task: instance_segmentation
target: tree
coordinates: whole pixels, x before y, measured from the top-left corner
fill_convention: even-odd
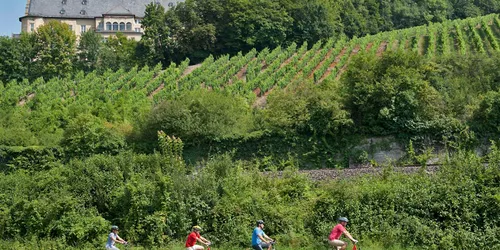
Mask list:
[[[82,156],[87,156],[100,153],[116,153],[125,146],[125,138],[115,129],[113,127],[105,126],[104,121],[90,114],[81,114],[69,122],[68,126],[64,132],[62,144],[65,148],[69,156],[77,157]]]
[[[111,36],[106,40],[102,46],[100,56],[101,57],[98,63],[98,67],[99,71],[104,71],[107,69],[117,70],[121,68],[129,69],[137,65],[138,61],[136,57],[136,51],[138,42],[132,39],[129,39],[121,33],[117,33],[116,36]]]
[[[293,24],[293,20],[284,7],[277,2],[269,0],[256,1],[240,0],[227,0],[221,1],[224,7],[224,13],[222,13],[223,20],[216,25],[217,31],[217,51],[220,53],[235,53],[239,51],[248,51],[255,47],[259,51],[267,47],[273,48],[284,43],[287,38],[287,33]]]
[[[167,66],[167,60],[170,59],[168,49],[172,50],[171,43],[172,36],[171,29],[165,22],[165,10],[163,6],[159,4],[151,3],[146,6],[144,19],[142,21],[142,25],[144,29],[144,34],[139,44],[139,48],[143,55],[141,57],[143,61],[143,64],[147,64],[151,66],[160,63]]]
[[[87,73],[96,69],[100,54],[102,45],[102,39],[101,35],[92,30],[87,32],[86,32],[81,35],[80,40],[78,47],[78,59],[79,69],[83,70]]]
[[[14,80],[21,80],[25,78],[34,79],[33,73],[30,70],[35,53],[34,47],[35,43],[35,35],[28,33],[23,33],[19,39],[16,39],[4,37],[0,37],[0,81],[7,82]]]
[[[35,60],[36,69],[40,76],[48,78],[66,75],[73,71],[73,63],[76,53],[76,36],[67,24],[56,21],[51,21],[39,27],[36,32],[36,44],[35,46],[37,53]]]
[[[320,40],[326,39],[339,34],[339,30],[336,30],[335,25],[337,24],[330,15],[329,11],[325,5],[316,0],[317,1],[306,1],[308,2],[299,1],[290,6],[291,8],[287,10],[293,19],[293,26],[289,31],[287,37],[287,42],[294,42],[298,44],[301,44],[307,41],[309,44],[313,44]]]
[[[416,124],[426,123],[438,118],[441,113],[443,103],[440,95],[430,84],[425,77],[428,67],[423,58],[415,54],[405,52],[399,53],[386,53],[382,58],[378,58],[374,55],[359,56],[355,58],[347,71],[341,79],[345,87],[347,106],[355,122],[362,131],[373,133],[389,133],[405,129]]]
[[[194,62],[201,61],[210,55],[214,50],[216,39],[217,41],[216,34],[217,32],[215,24],[209,23],[205,20],[204,20],[202,12],[198,9],[201,4],[194,1],[186,1],[185,3],[181,3],[171,12],[167,13],[167,22],[170,26],[175,27],[174,38],[178,46],[178,51],[182,56],[181,58],[177,58],[177,61],[181,61],[185,56],[189,57]]]

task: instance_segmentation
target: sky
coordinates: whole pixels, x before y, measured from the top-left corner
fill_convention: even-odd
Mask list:
[[[25,8],[27,1],[25,0],[0,0],[0,36],[10,36],[14,33],[20,33],[21,28],[21,24],[18,18],[24,15]]]

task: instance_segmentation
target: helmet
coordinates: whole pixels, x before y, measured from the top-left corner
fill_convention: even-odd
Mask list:
[[[112,227],[111,225],[111,230],[119,230],[118,226],[114,225]]]
[[[339,216],[338,221],[343,222],[348,222],[348,219],[345,217],[340,217]]]
[[[196,225],[191,228],[194,230],[201,231],[201,227]]]
[[[256,225],[257,223],[257,227],[258,226],[262,224],[264,224],[264,221],[262,220],[257,220]]]

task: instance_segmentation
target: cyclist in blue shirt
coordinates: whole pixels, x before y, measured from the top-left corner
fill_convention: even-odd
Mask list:
[[[253,230],[252,239],[252,248],[256,250],[265,250],[263,249],[271,250],[274,240],[269,237],[265,234],[263,230],[264,226],[264,221],[258,219],[257,223],[257,227]]]

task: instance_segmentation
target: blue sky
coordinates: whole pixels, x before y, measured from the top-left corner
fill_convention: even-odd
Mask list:
[[[0,0],[0,23],[3,25],[0,25],[0,36],[11,36],[12,33],[20,33],[21,25],[18,18],[24,15],[24,13],[27,0]]]

